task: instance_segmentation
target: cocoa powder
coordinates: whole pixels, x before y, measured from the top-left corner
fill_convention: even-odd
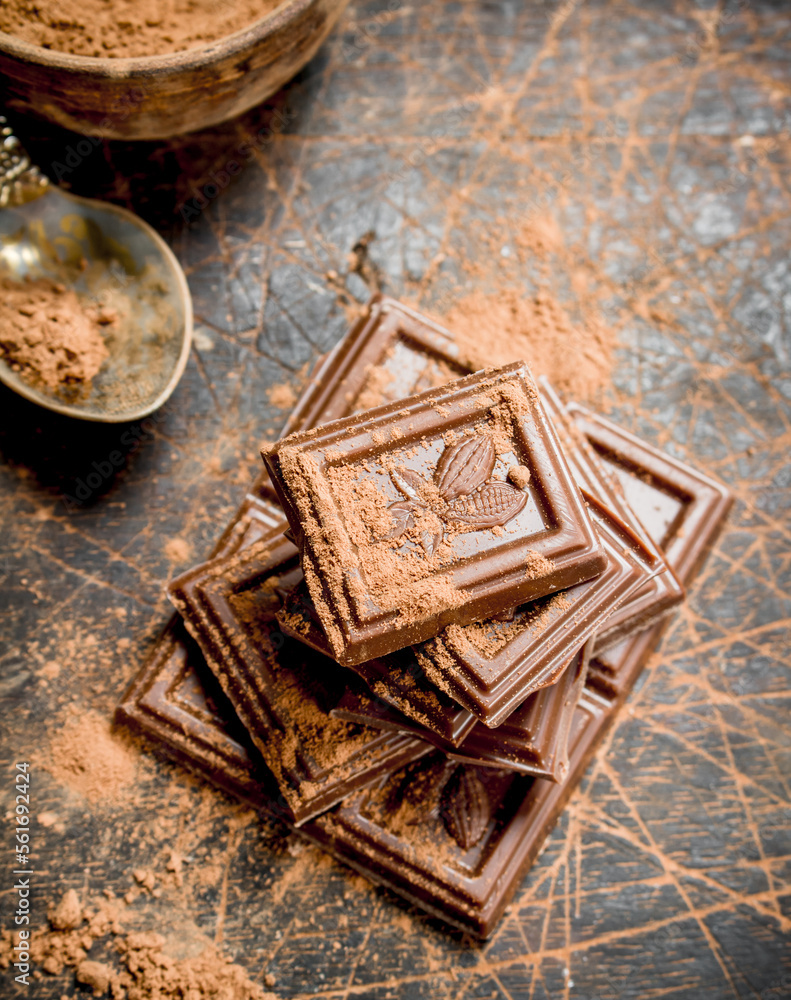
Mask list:
[[[0,6],[0,30],[37,46],[80,56],[124,58],[166,54],[196,47],[219,39],[247,27],[280,6],[281,0],[9,0]]]
[[[95,712],[69,705],[63,726],[52,736],[48,750],[38,753],[37,761],[55,780],[93,803],[121,801],[134,784],[137,776],[137,758],[124,732],[115,733],[109,720]]]
[[[596,398],[609,383],[615,339],[615,333],[588,311],[577,323],[547,289],[529,295],[515,288],[504,287],[489,293],[478,290],[458,300],[441,320],[457,340],[463,360],[475,370],[490,366],[499,366],[515,361],[526,361],[535,376],[546,375],[561,393],[573,398],[588,400]]]
[[[234,963],[207,938],[198,942],[197,954],[178,957],[169,954],[166,937],[153,932],[129,931],[124,925],[125,917],[132,915],[123,901],[106,894],[83,903],[72,888],[58,902],[49,906],[49,925],[32,929],[29,953],[38,975],[58,976],[66,969],[72,969],[76,982],[91,989],[93,996],[110,995],[117,1000],[276,1000],[275,996],[250,979],[244,969]],[[8,970],[16,959],[13,947],[15,936],[11,930],[3,930],[0,934],[0,970]],[[113,944],[118,957],[105,961],[88,958],[94,944]]]
[[[272,386],[267,393],[267,397],[270,405],[278,409],[289,410],[293,408],[297,401],[297,397],[293,388],[287,383],[280,383]]]
[[[109,355],[101,331],[102,327],[115,321],[113,313],[85,307],[73,290],[47,278],[16,280],[3,277],[0,281],[0,354],[9,366],[33,386],[55,391],[87,389]]]

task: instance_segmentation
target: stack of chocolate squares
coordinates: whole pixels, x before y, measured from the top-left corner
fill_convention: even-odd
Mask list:
[[[208,561],[173,581],[168,592],[178,611],[119,707],[119,716],[188,767],[287,823],[365,875],[448,922],[483,937],[490,934],[578,780],[721,527],[731,501],[722,486],[573,402],[562,403],[547,383],[536,386],[525,363],[472,374],[462,363],[450,333],[394,300],[378,297],[334,351],[319,364],[278,443],[264,453],[266,466]]]

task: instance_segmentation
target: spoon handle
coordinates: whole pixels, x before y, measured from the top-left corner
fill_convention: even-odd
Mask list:
[[[48,178],[41,174],[37,166],[33,165],[18,139],[14,134],[5,117],[0,113],[0,209],[9,206],[17,206],[34,199],[45,191],[49,183]]]

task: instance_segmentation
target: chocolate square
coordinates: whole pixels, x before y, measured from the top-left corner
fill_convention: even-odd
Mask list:
[[[546,379],[540,379],[542,400],[562,443],[576,481],[583,493],[595,497],[617,515],[636,534],[655,568],[639,588],[631,593],[596,631],[593,647],[594,653],[603,652],[640,628],[646,628],[666,617],[684,600],[685,592],[662,551],[643,526],[617,487],[613,483],[598,455],[584,434],[573,420]]]
[[[276,780],[291,819],[298,823],[330,807],[353,789],[426,751],[426,744],[410,737],[335,720],[328,714],[355,677],[315,651],[282,635],[273,611],[280,605],[280,589],[290,587],[301,578],[297,549],[282,535],[282,522],[251,545],[188,571],[170,585],[169,594],[204,654],[220,684]]]
[[[732,496],[724,486],[701,471],[669,455],[579,404],[568,405],[569,414],[608,472],[623,505],[663,551],[675,575],[684,587],[692,580],[722,528],[732,504]],[[660,636],[665,623],[661,622],[640,635],[621,639],[618,643],[603,650],[596,648],[590,664],[588,684],[607,698],[620,698],[629,688],[634,664],[643,660]]]
[[[456,746],[413,722],[367,692],[348,690],[333,712],[336,717],[420,736],[455,759],[466,762],[513,770],[554,781],[563,780],[568,762],[568,739],[573,715],[582,692],[587,671],[591,643],[589,641],[577,652],[556,682],[535,692],[495,730],[477,722],[460,743]]]
[[[263,454],[302,554],[306,582],[335,659],[350,666],[430,638],[447,624],[467,624],[595,576],[605,568],[605,558],[551,428],[542,411],[538,393],[526,366],[518,363],[493,372],[482,372],[405,400],[285,438]]]

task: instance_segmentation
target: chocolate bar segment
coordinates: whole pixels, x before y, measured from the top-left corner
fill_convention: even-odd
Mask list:
[[[569,414],[601,459],[629,505],[653,539],[661,548],[679,580],[685,584],[695,575],[720,531],[732,503],[732,497],[725,487],[712,478],[649,444],[603,417],[576,403],[567,406]]]
[[[648,554],[626,525],[622,523],[607,509],[589,496],[588,506],[607,557],[606,569],[595,578],[568,588],[562,592],[518,607],[509,621],[493,619],[467,626],[450,626],[434,639],[415,647],[415,653],[428,678],[488,726],[498,727],[534,692],[556,681],[569,662],[569,651],[576,651],[593,635],[610,613],[654,571]]]
[[[194,638],[198,641],[213,671],[276,780],[293,822],[299,823],[334,804],[351,791],[388,770],[425,752],[426,744],[412,738],[345,723],[328,715],[353,677],[325,657],[283,635],[273,613],[280,604],[280,593],[301,579],[297,549],[282,534],[282,523],[249,547],[194,569],[172,583],[168,592]]]
[[[385,657],[366,661],[350,668],[364,679],[371,694],[355,688],[346,693],[351,697],[358,696],[367,703],[379,723],[392,718],[403,719],[405,725],[383,726],[390,729],[414,733],[439,745],[458,746],[475,724],[475,716],[433,685],[426,676],[411,646]],[[285,633],[295,637],[312,648],[329,656],[331,651],[325,635],[318,621],[314,606],[303,580],[284,596],[283,605],[278,617]]]
[[[560,400],[546,379],[540,379],[542,399],[563,446],[576,481],[584,495],[595,497],[634,531],[649,554],[652,569],[641,586],[630,594],[596,631],[593,652],[602,652],[639,629],[646,628],[665,617],[684,599],[685,593],[661,550],[641,524],[618,490],[611,483],[608,474],[584,435],[571,418]]]
[[[489,373],[480,373],[411,398],[286,438],[263,455],[301,550],[306,582],[335,659],[349,666],[430,638],[448,623],[465,624],[593,577],[604,569],[604,555],[539,401],[537,391],[526,366],[517,364]]]
[[[115,720],[153,741],[171,759],[212,782],[230,795],[244,800],[257,809],[286,818],[289,811],[278,808],[280,796],[277,784],[250,741],[247,733],[227,698],[209,669],[197,644],[188,633],[180,616],[174,616],[158,640],[150,656],[130,684],[116,710]]]
[[[568,743],[573,717],[581,697],[585,682],[592,643],[588,641],[576,654],[555,683],[532,694],[496,730],[478,723],[457,749],[449,749],[448,754],[455,759],[470,763],[480,763],[513,770],[558,782],[564,780],[568,767]]]
[[[677,578],[686,586],[691,581],[722,528],[732,504],[732,497],[725,487],[697,469],[670,456],[606,419],[577,404],[570,404],[568,412],[609,471],[613,482],[622,492],[622,500],[664,553]],[[605,697],[612,699],[621,698],[630,686],[636,663],[642,663],[661,635],[664,622],[639,635],[622,640],[616,645],[601,652],[595,649],[589,668],[588,685]]]
[[[495,730],[478,722],[457,747],[419,726],[377,698],[358,690],[348,690],[332,713],[339,718],[412,734],[427,740],[453,758],[464,762],[513,770],[558,782],[565,777],[568,759],[568,739],[572,718],[583,689],[591,643],[587,642],[575,656],[555,683],[534,693]]]
[[[448,332],[429,318],[389,297],[376,295],[369,301],[365,313],[317,368],[305,388],[284,429],[283,436],[410,396],[447,383],[471,373],[458,359],[458,348]]]

